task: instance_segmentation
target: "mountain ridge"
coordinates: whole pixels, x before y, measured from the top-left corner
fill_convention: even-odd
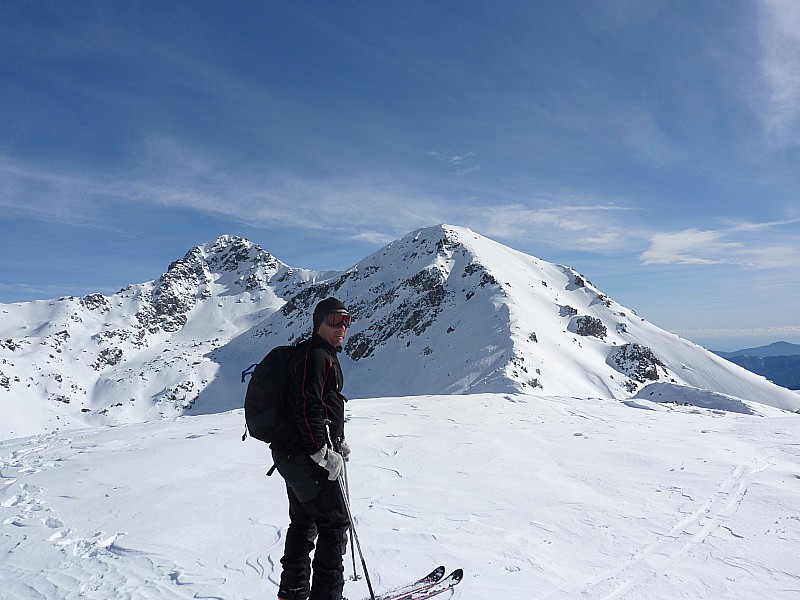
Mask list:
[[[346,394],[356,397],[507,392],[625,399],[646,385],[666,382],[702,388],[791,410],[800,408],[798,397],[677,336],[659,329],[604,294],[574,269],[526,255],[459,226],[440,225],[412,231],[343,271],[319,272],[287,266],[255,243],[230,234],[198,246],[173,263],[159,279],[126,287],[110,297],[98,294],[2,306],[4,325],[0,331],[0,392],[5,398],[3,438],[71,424],[108,424],[223,411],[241,407],[240,372],[276,345],[296,341],[310,332],[310,315],[316,302],[332,294],[346,302],[355,316],[345,347]]]
[[[751,348],[742,349],[730,352],[713,350],[713,352],[718,355],[728,359],[740,356],[762,357],[783,356],[800,356],[800,344],[795,344],[784,341],[779,341],[767,345]]]

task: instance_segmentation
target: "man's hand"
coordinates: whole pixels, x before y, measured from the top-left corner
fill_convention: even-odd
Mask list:
[[[346,441],[347,440],[342,439],[338,445],[338,451],[339,453],[345,461],[348,461],[351,453],[351,449]]]
[[[342,473],[344,461],[341,455],[331,449],[326,445],[315,453],[311,455],[311,459],[317,464],[324,468],[328,473],[328,480],[333,481],[338,479]]]

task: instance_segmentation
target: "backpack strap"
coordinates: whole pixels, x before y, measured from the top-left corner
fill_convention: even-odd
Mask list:
[[[245,383],[246,379],[248,375],[252,376],[255,370],[259,363],[255,363],[251,365],[245,370],[241,372],[241,383]]]
[[[272,476],[274,472],[277,468],[278,464],[283,461],[286,457],[291,456],[289,455],[283,455],[277,460],[276,460],[266,474],[267,477]]]

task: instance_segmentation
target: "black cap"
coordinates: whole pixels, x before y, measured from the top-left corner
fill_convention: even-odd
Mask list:
[[[333,312],[337,312],[349,314],[344,304],[339,300],[333,297],[329,297],[317,304],[314,310],[313,317],[313,331],[316,333],[323,322],[327,314]]]

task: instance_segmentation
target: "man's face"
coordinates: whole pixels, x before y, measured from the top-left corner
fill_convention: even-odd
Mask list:
[[[341,313],[333,312],[327,314],[325,319],[319,327],[318,334],[327,342],[334,347],[338,347],[342,346],[347,332],[347,326],[349,323],[349,315]]]

